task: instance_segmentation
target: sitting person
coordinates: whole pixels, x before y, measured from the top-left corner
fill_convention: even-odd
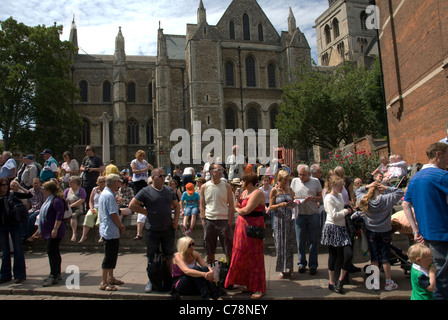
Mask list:
[[[214,272],[204,261],[199,252],[195,251],[195,244],[192,238],[186,236],[179,239],[177,243],[177,252],[174,256],[173,271],[173,292],[182,295],[200,295],[205,300],[221,300],[219,292],[214,282]]]
[[[45,201],[45,197],[43,193],[43,187],[41,186],[40,179],[37,177],[33,179],[32,185],[32,189],[31,187],[30,192],[33,198],[29,199],[31,207],[28,212],[28,219],[25,232],[24,237],[27,241],[32,241],[37,238],[39,238],[38,232],[36,232],[37,228],[37,224],[36,220],[38,216],[41,207]]]
[[[81,240],[77,243],[81,243],[87,240],[87,235],[89,231],[95,227],[95,225],[99,225],[98,211],[99,199],[101,193],[104,189],[106,185],[106,176],[99,176],[97,179],[97,186],[93,188],[91,193],[89,197],[89,209],[85,217],[83,224],[83,230]]]
[[[393,157],[393,161],[391,161],[388,165],[389,169],[388,174],[384,175],[383,184],[386,184],[390,186],[395,184],[396,183],[401,180],[401,178],[405,176],[407,172],[407,164],[403,159],[401,155],[394,155]]]
[[[117,200],[120,210],[120,219],[121,219],[126,215],[130,215],[134,213],[128,208],[130,202],[134,196],[134,192],[132,188],[128,185],[128,180],[124,178],[121,178],[121,186],[116,196]]]
[[[195,189],[194,185],[191,183],[186,184],[186,190],[182,195],[180,205],[181,203],[181,211],[184,215],[183,223],[184,233],[189,236],[191,234],[194,227],[196,223],[196,219],[199,213],[199,203],[200,195]],[[189,224],[190,217],[191,220]],[[184,204],[185,201],[185,206]]]
[[[69,179],[69,188],[65,189],[64,193],[64,197],[71,208],[73,212],[71,219],[70,224],[72,230],[72,234],[71,241],[76,241],[77,235],[78,217],[85,214],[85,209],[86,191],[81,185],[81,178],[78,176],[71,176]]]

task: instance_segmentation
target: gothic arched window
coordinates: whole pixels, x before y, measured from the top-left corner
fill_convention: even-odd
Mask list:
[[[368,17],[365,11],[363,10],[360,15],[361,30],[363,31],[367,31],[367,26],[366,21],[367,23],[367,17]]]
[[[136,88],[135,83],[131,82],[130,82],[127,87],[127,102],[132,102],[130,103],[136,102]]]
[[[88,85],[87,81],[83,80],[79,82],[80,92],[81,102],[88,102]]]
[[[230,21],[229,26],[229,35],[230,39],[234,40],[235,38],[235,29],[234,22],[232,21]]]
[[[329,43],[330,45],[331,39],[331,34],[329,25],[326,25],[324,29],[325,37],[327,46]]]
[[[252,107],[248,110],[247,115],[248,129],[252,129],[256,131],[257,132],[259,128],[258,117],[258,113],[255,107]]]
[[[333,31],[334,39],[338,38],[340,35],[339,23],[338,19],[335,18],[333,21]]]
[[[258,26],[258,39],[260,42],[264,41],[263,27],[261,23]]]
[[[269,64],[268,67],[268,84],[269,88],[276,88],[276,70],[274,65],[273,64]]]
[[[249,16],[245,13],[243,16],[243,39],[246,40],[250,40],[250,31]]]
[[[130,144],[139,144],[139,126],[137,121],[135,120],[130,120],[128,124],[127,135],[127,143]]]
[[[235,113],[233,108],[232,107],[228,107],[225,112],[225,128],[235,130],[236,128]]]
[[[255,87],[256,85],[256,80],[255,65],[255,61],[253,57],[250,56],[246,58],[246,79],[247,87]]]
[[[110,82],[106,80],[103,84],[103,101],[104,103],[108,103],[111,102],[111,84]]]
[[[234,66],[232,62],[228,61],[227,61],[225,65],[226,84],[228,86],[235,86],[234,75]]]

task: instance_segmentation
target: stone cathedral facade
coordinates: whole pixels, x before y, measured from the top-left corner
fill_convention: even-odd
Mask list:
[[[200,0],[197,12],[197,22],[186,25],[186,35],[167,35],[159,27],[157,56],[126,56],[124,30],[119,29],[116,39],[114,55],[97,55],[77,54],[72,71],[73,80],[80,89],[80,101],[74,101],[74,107],[83,119],[83,133],[73,156],[82,160],[85,146],[89,144],[96,147],[96,152],[100,155],[103,142],[103,126],[109,126],[110,157],[120,166],[128,165],[138,149],[146,150],[149,161],[158,166],[171,167],[170,151],[177,142],[170,141],[171,132],[179,128],[185,129],[193,136],[193,124],[200,123],[199,135],[208,129],[215,129],[223,135],[226,129],[258,130],[267,128],[269,141],[269,129],[275,128],[275,117],[279,111],[282,92],[281,88],[295,79],[291,71],[304,62],[311,66],[311,50],[306,38],[297,26],[293,12],[285,8],[285,16],[288,20],[288,30],[278,33],[256,0],[233,0],[216,25],[208,24],[205,4]],[[77,46],[77,31],[74,22],[69,39]],[[211,142],[202,142],[190,148],[202,148]],[[254,147],[245,145],[245,154],[251,151]],[[109,121],[101,120],[104,115],[109,115]]]

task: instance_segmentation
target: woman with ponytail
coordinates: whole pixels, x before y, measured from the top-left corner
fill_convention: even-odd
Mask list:
[[[391,278],[390,260],[390,249],[392,228],[391,223],[391,217],[393,206],[404,196],[404,192],[401,188],[388,187],[376,181],[363,188],[365,189],[361,191],[367,192],[359,202],[359,209],[365,213],[364,218],[367,231],[368,243],[371,256],[371,264],[379,266],[380,261],[384,270],[386,279],[385,290],[389,292],[398,288]]]

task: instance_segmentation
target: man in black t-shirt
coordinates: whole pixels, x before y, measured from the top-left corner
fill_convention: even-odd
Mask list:
[[[82,161],[80,168],[82,179],[83,188],[86,190],[87,199],[89,198],[92,190],[96,185],[96,182],[98,177],[104,169],[104,165],[102,159],[97,155],[96,155],[93,147],[89,145],[85,148],[86,156]],[[89,205],[88,200],[86,202],[87,208]]]
[[[180,213],[180,209],[179,202],[170,188],[164,184],[166,175],[162,168],[157,168],[151,171],[152,184],[140,190],[131,201],[128,208],[134,212],[146,215],[146,237],[148,264],[148,279],[149,277],[149,266],[152,262],[155,253],[159,252],[159,246],[161,246],[163,255],[166,259],[167,265],[171,272],[174,254],[175,236],[175,232],[177,229]],[[152,292],[152,282],[149,280],[145,288],[145,292]],[[172,215],[172,209],[174,209],[174,218]]]

